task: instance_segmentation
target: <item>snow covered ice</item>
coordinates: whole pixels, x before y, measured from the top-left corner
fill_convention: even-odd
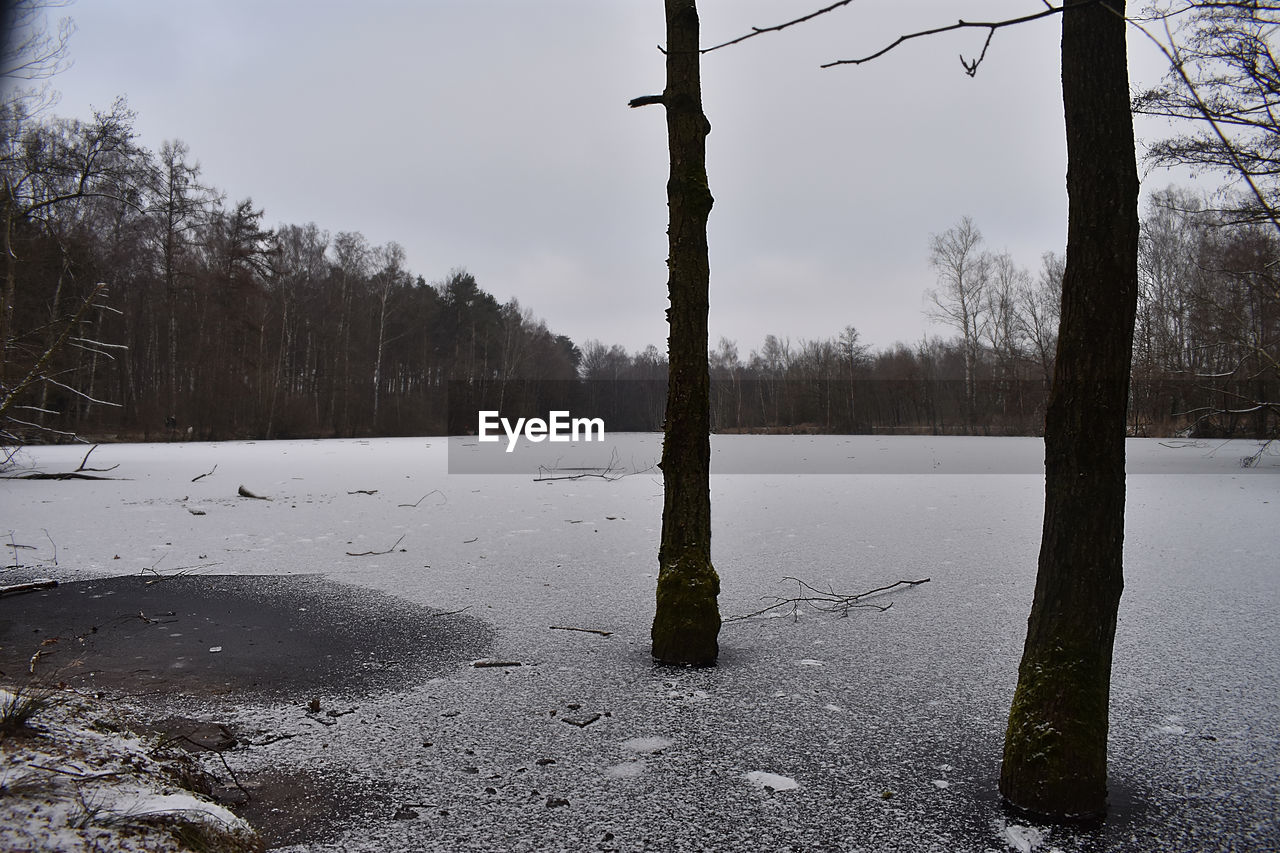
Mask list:
[[[333,820],[312,820],[311,836],[281,835],[279,849],[316,851],[505,850],[937,850],[1181,851],[1274,849],[1280,820],[1280,654],[1280,579],[1276,575],[1280,459],[1242,470],[1247,442],[1171,448],[1150,440],[1130,440],[1125,584],[1117,634],[1111,712],[1111,816],[1100,829],[1051,828],[1006,819],[994,794],[1003,731],[1034,585],[1043,493],[1034,439],[713,436],[713,454],[748,454],[778,467],[768,473],[712,475],[713,551],[725,617],[759,610],[762,596],[791,596],[795,576],[853,594],[901,579],[931,578],[931,583],[893,594],[891,610],[726,621],[719,666],[705,671],[655,667],[647,654],[662,498],[657,436],[609,436],[637,473],[620,479],[535,482],[535,475],[448,475],[447,438],[101,446],[93,460],[123,480],[0,483],[0,536],[23,546],[5,582],[165,573],[323,576],[443,612],[463,610],[493,629],[488,646],[393,690],[317,697],[343,716],[307,715],[307,697],[185,693],[114,700],[154,715],[181,714],[228,723],[242,742],[223,756],[243,780],[283,771],[309,791],[342,795]],[[48,471],[75,469],[84,448],[50,447],[26,450],[24,463]],[[787,459],[820,469],[823,458],[868,460],[866,473],[796,473]],[[771,795],[746,780],[752,772],[801,783]],[[472,667],[478,657],[521,666]],[[269,501],[241,497],[239,485]]]

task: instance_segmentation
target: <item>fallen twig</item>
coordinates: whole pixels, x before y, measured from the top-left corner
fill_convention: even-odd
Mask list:
[[[911,587],[930,582],[930,578],[915,580],[900,580],[893,583],[857,594],[840,594],[829,588],[823,591],[797,578],[788,576],[782,579],[796,582],[799,588],[799,595],[792,597],[765,596],[761,599],[773,603],[755,612],[737,616],[725,617],[724,622],[739,621],[760,616],[782,607],[791,606],[793,617],[797,616],[801,605],[806,605],[821,612],[839,613],[846,618],[849,610],[857,608],[875,609],[881,612],[892,608],[892,602],[886,605],[864,603],[863,599],[885,594],[900,587]]]
[[[538,476],[534,478],[534,482],[570,481],[588,478],[598,478],[610,482],[618,480],[633,474],[651,470],[654,466],[642,470],[628,471],[621,467],[616,447],[614,448],[608,463],[602,467],[577,467],[567,468],[539,466]],[[562,471],[579,472],[570,474],[558,474]]]
[[[92,468],[87,468],[86,465],[89,457],[92,453],[99,445],[94,444],[85,455],[75,472],[83,472],[87,471],[100,472],[107,472],[119,467],[119,464],[113,465],[109,468],[104,469]]]
[[[391,547],[382,551],[346,552],[347,556],[359,557],[360,556],[383,555],[393,552],[405,538],[405,534],[402,534]]]
[[[4,597],[12,595],[16,595],[39,590],[54,588],[58,586],[58,581],[51,579],[39,579],[31,582],[12,585],[10,586],[0,587],[0,597]]]
[[[47,480],[102,480],[119,479],[100,476],[88,472],[96,472],[103,473],[111,471],[119,467],[118,463],[108,468],[99,469],[86,467],[89,456],[99,445],[94,445],[85,455],[79,465],[75,470],[68,472],[47,473],[43,472],[34,472],[6,476],[0,479]]]
[[[183,577],[198,569],[211,568],[222,564],[219,562],[211,562],[183,567],[176,567],[171,574],[161,574],[153,567],[143,570],[144,574],[149,572],[157,576],[144,582],[148,586],[169,579]]]
[[[33,472],[25,474],[9,476],[1,479],[46,480],[114,480],[119,479],[78,472],[63,472],[55,473]]]
[[[425,494],[417,501],[411,504],[398,504],[399,507],[403,507],[416,508],[427,497],[433,494],[439,494],[442,498],[442,503],[437,505],[442,505],[447,503],[447,497],[438,488]]]
[[[494,668],[519,667],[523,665],[520,661],[508,661],[488,659],[483,659],[471,662],[474,668]]]
[[[249,790],[244,787],[222,753],[225,751],[200,742],[184,734],[170,738],[159,746],[163,747],[172,742],[183,741],[199,750],[214,754],[220,761],[234,785],[245,797],[247,801],[252,801],[252,796]]]
[[[377,489],[368,490],[364,489],[360,489],[346,492],[349,495],[362,494],[371,496],[377,493]]]
[[[169,624],[179,621],[175,618],[171,619],[154,619],[147,616],[143,611],[139,611],[138,616],[141,620],[148,624]],[[163,615],[172,616],[176,616],[174,612],[171,611]]]
[[[196,482],[205,477],[212,475],[216,470],[217,465],[215,464],[212,469],[208,472],[199,475],[193,478],[191,482]]]
[[[10,539],[7,545],[13,550],[13,563],[0,568],[11,569],[31,568],[37,566],[44,566],[48,565],[57,566],[57,546],[46,528],[41,528],[52,547],[52,558],[38,558],[33,564],[25,564],[19,561],[17,552],[21,549],[33,551],[38,550],[36,546],[17,543],[12,530],[10,534]]]
[[[587,628],[559,626],[550,626],[550,630],[558,630],[579,632],[596,634],[605,637],[611,636],[613,632]]]
[[[129,771],[111,771],[99,773],[89,773],[76,771],[49,765],[30,763],[30,767],[43,770],[54,773],[68,776],[81,781],[88,781],[107,778],[111,778],[124,775]]]

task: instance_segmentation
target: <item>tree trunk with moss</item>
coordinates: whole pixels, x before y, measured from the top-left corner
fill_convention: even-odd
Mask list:
[[[705,169],[705,137],[711,128],[702,110],[700,83],[699,24],[695,0],[666,0],[667,39],[666,60],[667,84],[661,100],[666,110],[670,158],[669,195],[669,371],[663,452],[664,497],[656,612],[652,628],[653,658],[668,664],[711,665],[717,659],[720,618],[717,603],[719,581],[710,556],[708,313],[709,268],[706,224],[713,203]]]
[[[1062,76],[1068,158],[1067,182],[1069,201],[1068,240],[1056,365],[1045,425],[1046,497],[1038,575],[1019,676],[1006,735],[1000,789],[1007,802],[1026,811],[1061,819],[1093,817],[1105,813],[1109,690],[1114,635],[1123,583],[1122,560],[1125,490],[1125,424],[1137,292],[1138,189],[1128,85],[1123,0],[1102,2],[1068,2],[1063,13]]]

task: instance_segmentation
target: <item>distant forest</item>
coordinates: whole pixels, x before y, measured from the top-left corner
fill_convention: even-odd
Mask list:
[[[232,202],[205,183],[186,145],[169,141],[153,152],[136,144],[132,114],[123,101],[85,121],[26,115],[19,100],[0,115],[0,167],[3,171],[4,309],[0,324],[0,388],[8,402],[2,424],[9,443],[89,437],[145,440],[328,437],[466,432],[462,404],[497,399],[533,412],[568,400],[585,414],[606,413],[611,430],[660,430],[667,357],[656,345],[635,353],[593,339],[577,343],[551,330],[527,305],[499,301],[462,268],[431,280],[408,269],[399,244],[373,245],[357,231],[329,232],[312,223],[269,227],[251,199]],[[713,380],[713,428],[722,431],[886,432],[1039,434],[1053,364],[1063,258],[1047,251],[1033,273],[987,248],[976,225],[967,218],[925,243],[936,278],[928,292],[931,316],[955,331],[951,339],[931,338],[873,351],[852,324],[819,341],[770,336],[747,353],[725,338],[708,354]],[[1275,437],[1277,389],[1280,360],[1280,242],[1271,227],[1235,222],[1197,196],[1171,188],[1151,196],[1142,225],[1142,295],[1136,334],[1130,414],[1131,433]]]

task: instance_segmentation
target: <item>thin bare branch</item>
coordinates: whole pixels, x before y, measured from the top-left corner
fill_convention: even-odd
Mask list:
[[[704,54],[726,47],[737,44],[765,33],[777,32],[798,24],[803,23],[850,4],[854,0],[842,0],[803,16],[778,25],[766,27],[753,27],[751,32],[714,46],[700,50]]]
[[[893,42],[878,51],[860,58],[833,61],[822,65],[822,69],[843,65],[860,65],[882,57],[903,44],[916,39],[964,29],[987,29],[989,32],[981,54],[977,59],[970,61],[961,56],[961,62],[969,76],[975,76],[979,66],[985,57],[992,38],[996,30],[1030,22],[1061,13],[1063,6],[1053,6],[1046,2],[1044,10],[1031,14],[998,21],[978,22],[959,20],[954,24],[913,32],[900,36]]]
[[[74,471],[78,473],[83,472],[95,472],[104,473],[115,469],[119,467],[119,463],[105,469],[93,468],[86,467],[90,455],[97,449],[99,445],[95,444],[85,454],[80,464]]]
[[[1144,35],[1164,56],[1190,96],[1200,117],[1208,124],[1223,147],[1224,152],[1231,168],[1246,184],[1267,220],[1280,232],[1280,219],[1254,180],[1252,172],[1242,163],[1237,148],[1228,140],[1218,118],[1205,102],[1186,70],[1185,63],[1175,42],[1167,21],[1163,22],[1167,41],[1167,45],[1137,21],[1129,20],[1129,25]]]
[[[611,636],[613,632],[595,629],[577,627],[557,626],[548,626],[552,630],[558,630],[596,634],[605,637]]]
[[[875,609],[882,612],[890,608],[893,604],[883,605],[868,603],[863,600],[885,594],[903,587],[913,587],[929,582],[930,578],[915,580],[902,580],[860,593],[852,594],[837,593],[833,588],[820,589],[800,579],[788,576],[782,579],[795,582],[799,589],[798,595],[792,597],[764,596],[763,600],[773,602],[767,606],[751,613],[723,618],[724,622],[740,621],[761,616],[783,607],[791,607],[793,616],[798,615],[800,607],[804,605],[820,612],[837,613],[847,617],[849,610],[859,608]]]
[[[346,552],[347,556],[351,556],[355,557],[362,556],[369,556],[384,555],[394,552],[406,536],[403,533],[390,548],[380,551],[350,552]]]

